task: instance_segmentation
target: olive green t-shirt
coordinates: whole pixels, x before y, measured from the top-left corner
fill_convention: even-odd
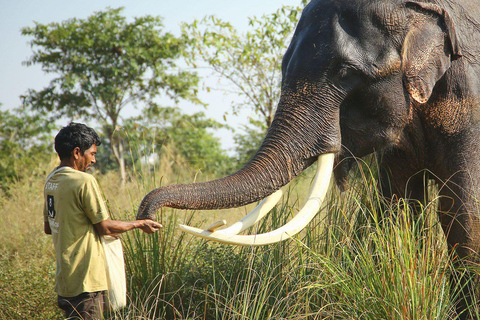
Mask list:
[[[45,204],[44,209],[44,218],[49,224],[52,232],[52,236],[56,254],[56,278],[55,290],[60,296],[73,297],[85,292],[93,292],[107,290],[107,281],[105,267],[104,254],[100,238],[95,229],[94,224],[106,220],[109,216],[106,206],[95,178],[90,174],[67,167],[60,167],[53,170],[48,177],[44,189]]]

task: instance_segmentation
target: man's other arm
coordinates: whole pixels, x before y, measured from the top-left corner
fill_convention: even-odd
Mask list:
[[[44,221],[44,233],[48,235],[51,235],[52,234],[50,226],[48,221]]]

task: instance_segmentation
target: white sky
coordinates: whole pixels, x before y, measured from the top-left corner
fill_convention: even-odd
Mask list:
[[[85,18],[95,12],[110,7],[115,8],[124,7],[123,15],[128,16],[158,15],[164,18],[165,30],[179,35],[181,22],[190,22],[196,19],[200,19],[209,14],[214,14],[224,20],[228,21],[241,30],[247,30],[248,17],[272,13],[283,5],[298,6],[301,0],[152,0],[86,0],[76,1],[54,0],[0,0],[0,101],[2,110],[13,108],[20,105],[20,95],[24,94],[29,88],[40,90],[48,85],[50,78],[41,71],[40,66],[23,67],[22,62],[28,59],[31,55],[31,49],[27,43],[29,38],[21,35],[20,29],[25,26],[34,26],[34,21],[44,24],[60,21],[75,17],[80,18]],[[202,92],[200,98],[209,105],[205,111],[203,107],[186,104],[180,105],[184,112],[189,113],[204,111],[208,117],[213,118],[220,122],[225,123],[223,116],[224,112],[230,109],[228,105],[229,100],[220,93],[212,91],[210,93]],[[222,144],[225,149],[231,149],[233,145],[232,135],[224,130],[217,134],[221,139]],[[245,123],[248,113],[244,113],[235,118],[231,117],[226,119],[236,128],[240,124]],[[67,123],[59,123],[63,126]]]

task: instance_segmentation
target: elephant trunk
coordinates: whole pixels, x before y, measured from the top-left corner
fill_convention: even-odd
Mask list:
[[[313,163],[321,153],[339,152],[339,144],[338,113],[334,113],[330,116],[326,116],[324,112],[320,112],[320,108],[311,106],[318,104],[314,95],[310,95],[312,102],[307,98],[303,98],[305,103],[299,106],[292,106],[286,102],[292,101],[291,95],[283,94],[274,119],[265,139],[260,148],[252,159],[239,171],[229,176],[208,182],[165,186],[151,191],[143,200],[138,210],[137,219],[154,219],[156,211],[160,208],[166,206],[173,208],[199,210],[222,209],[242,206],[263,199],[291,181],[296,176]]]

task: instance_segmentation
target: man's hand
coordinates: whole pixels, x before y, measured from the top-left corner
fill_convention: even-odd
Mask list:
[[[161,224],[155,221],[148,219],[144,219],[146,220],[137,220],[137,222],[141,222],[142,224],[139,228],[143,231],[148,234],[151,234],[156,232],[163,227]]]

